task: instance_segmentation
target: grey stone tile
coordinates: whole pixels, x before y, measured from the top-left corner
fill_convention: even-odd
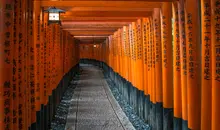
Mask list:
[[[82,125],[106,125],[106,124],[110,125],[121,126],[120,122],[117,120],[116,121],[114,117],[114,119],[104,120],[97,119],[91,118],[87,118],[79,119],[78,117],[77,122],[77,124]]]
[[[123,130],[123,127],[121,126],[110,125],[106,124],[107,125],[77,125],[76,130]]]
[[[114,105],[113,100],[109,101],[109,92],[106,93],[107,89],[102,85],[106,85],[106,84],[102,82],[105,81],[101,70],[96,67],[92,66],[86,66],[82,67],[83,71],[81,74],[77,87],[74,93],[73,99],[71,101],[71,105],[69,109],[69,114],[67,118],[66,130],[123,130],[127,128],[126,126],[124,127],[119,119],[118,115],[122,115],[123,111],[117,107],[113,108],[112,105]],[[125,120],[128,118],[124,118],[120,117],[121,119]],[[117,115],[115,111],[119,111]],[[126,124],[124,123],[124,125],[128,125]]]

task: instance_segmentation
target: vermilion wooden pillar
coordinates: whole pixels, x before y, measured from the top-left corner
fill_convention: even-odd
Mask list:
[[[134,61],[133,54],[134,53],[133,50],[134,50],[133,47],[133,38],[132,34],[133,36],[132,26],[130,23],[129,28],[129,35],[130,41],[129,39],[130,47],[130,52],[131,58],[130,56],[131,68],[130,77],[130,81],[132,84],[133,86],[134,84],[134,64],[133,59]]]
[[[45,32],[44,23],[44,11],[43,13],[44,8],[41,7],[40,10],[41,8],[40,15],[40,44],[39,42],[40,46],[40,51],[39,49],[40,53],[40,65],[39,63],[40,68],[39,72],[40,78],[39,77],[40,93],[40,120],[39,125],[40,123],[40,129],[43,129],[45,121],[44,120],[44,104],[47,97],[45,95],[45,89],[46,89],[44,85],[45,83],[46,78],[44,76],[45,69],[44,67],[45,63],[44,56],[45,54],[44,49],[44,45],[46,41],[46,39],[44,37],[44,30]]]
[[[182,104],[181,87],[181,77],[180,54],[180,38],[179,21],[178,3],[179,2],[174,2],[173,5],[173,66],[174,64],[173,69],[174,76],[173,74],[173,79],[174,101],[174,129],[176,130],[180,130],[182,127]]]
[[[8,130],[13,129],[12,117],[13,115],[13,107],[12,92],[13,82],[12,75],[13,61],[13,40],[13,29],[14,11],[13,13],[14,5],[14,1],[0,1],[0,37],[0,54],[1,52],[0,59],[0,108],[0,130]]]
[[[147,49],[148,39],[147,28],[147,24],[148,18],[143,18],[142,27],[143,27],[142,30],[143,46],[142,50],[143,56],[143,74],[144,72],[143,78],[144,94],[147,95],[148,95],[148,91],[147,90],[148,86],[148,82],[147,67]]]
[[[112,39],[112,35],[108,37],[109,41],[109,65],[112,69],[113,66],[112,64],[113,54],[113,50]]]
[[[43,30],[44,30],[42,35],[43,35],[44,42],[43,45],[43,60],[44,64],[43,66],[44,70],[43,72],[44,80],[43,84],[44,92],[43,91],[44,95],[43,94],[44,98],[44,102],[43,100],[44,108],[44,129],[48,129],[48,127],[49,121],[48,123],[49,115],[49,104],[48,106],[49,96],[50,80],[48,69],[49,64],[48,66],[49,57],[48,59],[49,53],[48,55],[49,51],[49,45],[48,28],[48,13],[44,13],[43,16],[43,26],[42,24]]]
[[[151,108],[150,103],[151,105],[150,101],[152,101],[152,83],[151,85],[152,81],[152,60],[151,47],[152,49],[150,41],[151,39],[151,22],[149,17],[146,22],[147,22],[146,25],[147,41],[147,67],[148,83],[147,91],[149,95],[149,113],[150,115]],[[151,118],[149,115],[148,118],[149,123],[151,123]]]
[[[153,12],[153,19],[154,35],[154,39],[155,61],[155,82],[156,106],[156,124],[157,130],[161,130],[163,127],[163,108],[162,104],[163,100],[163,95],[162,82],[163,84],[162,75],[162,58],[161,41],[161,25],[160,14],[160,10],[159,8],[155,8]]]
[[[122,58],[123,58],[122,55],[122,29],[118,29],[118,37],[117,41],[118,43],[117,42],[118,47],[118,51],[119,63],[119,74],[122,78],[124,76],[123,73],[122,65],[123,67]],[[121,88],[122,90],[122,85]]]
[[[40,118],[41,102],[40,103],[41,99],[40,100],[41,96],[40,93],[41,88],[40,83],[40,51],[40,29],[41,23],[40,18],[41,10],[40,6],[41,6],[39,2],[34,2],[33,17],[33,40],[34,46],[33,44],[34,58],[34,78],[35,84],[34,82],[35,90],[35,107],[37,118],[37,122],[36,126],[38,130],[39,129],[40,123]]]
[[[19,99],[18,112],[18,129],[23,130],[27,129],[26,126],[26,121],[27,119],[25,118],[26,112],[25,106],[26,104],[26,100],[25,102],[26,95],[25,91],[26,87],[26,82],[25,75],[26,77],[26,72],[25,68],[26,64],[25,65],[26,60],[25,56],[26,50],[25,48],[26,44],[26,22],[25,18],[26,8],[26,0],[22,0],[24,1],[18,1],[19,10],[20,10],[18,14],[19,16],[18,25],[19,23],[19,27],[18,29],[19,31],[18,38],[19,36],[18,45],[19,50],[18,55],[18,83],[19,89],[18,87],[19,96],[18,94]]]
[[[142,56],[143,58],[142,49],[143,48],[142,41],[143,43],[142,36],[142,32],[141,34],[142,30],[142,21],[143,20],[139,19],[136,24],[137,29],[136,33],[137,37],[136,36],[137,40],[136,39],[137,43],[137,53],[136,51],[137,58],[137,66],[138,80],[137,78],[138,82],[138,89],[143,92],[143,65]]]
[[[130,96],[131,94],[130,99],[130,103],[133,107],[135,106],[135,102],[133,89],[136,89],[134,88],[135,84],[135,77],[134,79],[135,75],[135,69],[134,54],[134,38],[133,27],[131,23],[129,26],[129,30],[130,46],[130,53],[131,55],[130,59],[131,65],[131,69],[130,76],[131,80],[130,81],[131,83],[130,90],[131,88],[130,93],[131,93]]]
[[[149,40],[151,55],[151,94],[150,98],[151,102],[151,107],[150,112],[151,122],[153,129],[157,129],[157,126],[155,121],[156,119],[156,76],[155,78],[156,74],[156,68],[155,64],[156,58],[155,59],[156,55],[154,54],[156,54],[155,50],[156,50],[155,36],[154,31],[154,26],[153,17],[150,17],[149,20],[150,25],[149,32],[150,30],[149,36]]]
[[[137,53],[138,42],[137,41],[137,31],[136,22],[132,22],[132,31],[133,47],[133,83],[134,81],[133,86],[133,97],[134,103],[133,101],[134,105],[134,109],[138,112],[138,99],[137,95],[138,97],[138,92],[137,90],[139,89],[138,74]]]
[[[41,8],[40,17],[40,33],[39,31],[40,35],[40,44],[39,42],[40,46],[40,65],[39,63],[40,69],[40,89],[41,87],[40,92],[40,102],[41,106],[43,105],[45,100],[46,100],[44,96],[44,79],[45,81],[44,76],[44,41],[45,43],[44,34],[44,14],[43,10],[42,12],[43,8]]]
[[[136,69],[137,65],[137,54],[136,53],[137,49],[136,51],[137,47],[137,40],[136,35],[137,37],[136,32],[136,23],[134,22],[132,22],[132,41],[133,55],[133,71],[132,76],[133,74],[133,85],[136,89],[137,87],[137,76],[138,78],[136,71],[137,73],[137,67]]]
[[[219,103],[220,95],[220,56],[220,32],[219,34],[220,26],[219,28],[220,20],[220,16],[219,12],[220,4],[220,0],[211,0],[211,23],[212,21],[211,28],[211,32],[212,40],[211,45],[212,53],[212,130],[219,130],[220,128],[219,121],[220,123],[220,101]]]
[[[127,39],[128,43],[127,41],[128,51],[128,70],[129,68],[128,73],[128,80],[131,84],[131,81],[132,77],[131,79],[132,73],[131,75],[132,70],[131,67],[132,69],[131,64],[131,52],[132,54],[131,49],[131,45],[130,38],[131,40],[130,35],[130,30],[128,25],[127,27]]]
[[[118,53],[119,55],[118,51],[119,53],[118,48],[118,36],[119,34],[118,33],[120,32],[116,31],[114,35],[114,44],[115,58],[115,63],[116,61],[115,66],[115,72],[118,73],[119,73],[119,56]]]
[[[178,12],[179,24],[180,42],[180,58],[181,76],[181,90],[182,108],[182,128],[183,130],[187,130],[188,128],[188,118],[187,101],[187,64],[186,47],[186,43],[185,22],[185,5],[184,0],[180,0],[178,4]]]
[[[44,71],[43,75],[47,78],[44,81],[44,85],[43,83],[44,89],[44,105],[47,105],[48,101],[48,95],[49,97],[48,92],[49,80],[48,71],[47,66],[48,68],[48,52],[49,54],[48,50],[49,52],[48,48],[49,44],[48,46],[49,42],[48,35],[48,14],[46,13],[44,13],[43,24],[44,29],[42,30],[44,30],[43,35],[44,40],[45,38],[43,45],[43,50],[44,56],[43,54],[44,66]]]
[[[30,49],[31,51],[32,37],[32,30],[33,32],[32,26],[32,22],[30,22],[34,19],[32,19],[32,15],[31,11],[33,10],[31,5],[33,4],[31,0],[29,2],[28,0],[26,1],[27,7],[26,5],[27,10],[26,17],[27,22],[25,23],[27,23],[26,27],[27,25],[26,34],[27,32],[26,37],[27,35],[26,43],[27,47],[26,48],[26,61],[27,59],[26,66],[27,64],[26,68],[27,72],[26,74],[27,78],[27,87],[26,92],[27,96],[25,97],[27,97],[26,101],[27,105],[26,109],[27,107],[27,115],[26,115],[28,120],[27,121],[27,128],[30,128],[32,123],[32,108],[31,110],[32,105],[31,98],[32,100],[32,95],[31,91],[32,87],[30,83],[31,83],[31,58],[30,60],[31,56],[31,52]]]
[[[200,25],[199,4],[200,4],[199,0],[186,0],[186,11],[185,18],[187,22],[185,27],[186,29],[186,44],[187,64],[187,72],[188,70],[187,77],[187,90],[188,118],[188,128],[193,130],[197,130],[201,128],[200,126],[201,120],[201,83],[200,78],[201,72],[200,68],[201,62],[201,53],[200,32]]]
[[[172,6],[171,2],[165,2],[167,3],[163,3],[162,10],[161,23],[162,31],[161,29],[162,35],[162,66],[163,92],[163,106],[164,110],[163,123],[163,128],[164,130],[168,130],[172,129],[173,119],[173,76],[173,72],[172,67],[173,69],[172,50],[172,20],[171,22],[172,16]]]
[[[201,88],[202,86],[201,95],[201,130],[206,130],[210,129],[211,130],[211,124],[212,120],[211,116],[212,110],[212,104],[211,100],[212,96],[212,71],[211,66],[212,68],[211,43],[211,1],[209,0],[202,0],[201,3],[201,17],[202,27],[201,25],[202,35],[201,39],[202,41],[202,60],[201,58],[202,64],[202,69]]]
[[[13,51],[14,49],[13,58],[13,95],[12,93],[13,97],[13,129],[17,129],[19,128],[19,124],[18,120],[19,116],[18,114],[19,100],[19,77],[18,79],[19,73],[19,64],[18,66],[19,58],[19,44],[18,44],[20,39],[19,38],[19,33],[21,33],[19,22],[19,18],[21,18],[19,14],[21,7],[19,7],[20,3],[20,1],[19,0],[15,2],[14,6],[14,10],[16,14],[15,16],[14,14],[14,27],[13,34],[14,32],[13,39]]]
[[[144,118],[147,123],[148,123],[149,110],[150,106],[149,101],[149,95],[148,88],[149,88],[148,84],[149,80],[148,82],[148,75],[149,77],[148,72],[148,47],[149,37],[148,32],[149,34],[148,30],[149,20],[148,18],[143,18],[142,27],[143,27],[142,30],[142,35],[143,43],[142,44],[143,48],[142,46],[143,59],[142,57],[143,61],[143,79],[144,93],[145,97],[144,108]]]
[[[143,70],[144,69],[143,62],[143,41],[142,36],[143,38],[142,31],[143,27],[142,26],[142,21],[143,23],[142,19],[138,19],[137,24],[136,22],[137,32],[136,30],[137,34],[137,53],[136,51],[137,57],[137,66],[138,80],[137,78],[138,82],[138,93],[137,97],[138,105],[138,113],[139,115],[143,120],[144,116],[143,112],[144,102],[144,88],[143,84],[144,80],[143,79],[144,75]]]
[[[34,4],[32,0],[30,0],[29,3],[30,10],[29,11],[29,18],[30,22],[29,26],[30,28],[28,29],[30,36],[28,40],[29,40],[29,62],[30,76],[29,74],[30,82],[30,92],[31,100],[30,98],[31,106],[31,125],[32,123],[31,127],[35,127],[36,129],[36,107],[35,100],[36,102],[35,93],[35,80],[34,69],[35,71],[34,62],[34,41],[33,43],[34,39],[33,37],[34,35],[34,31],[33,18]]]
[[[123,60],[124,64],[123,70],[124,72],[124,77],[127,81],[128,79],[128,71],[129,73],[128,69],[129,71],[128,67],[129,65],[128,62],[128,44],[129,46],[128,41],[128,37],[127,33],[128,35],[127,30],[128,32],[127,26],[124,26],[123,29],[123,48],[124,62]]]

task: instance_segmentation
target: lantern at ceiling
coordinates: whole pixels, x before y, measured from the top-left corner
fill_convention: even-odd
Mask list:
[[[60,15],[61,13],[65,13],[65,11],[60,9],[58,9],[54,7],[50,7],[46,10],[44,11],[47,12],[48,12],[48,24],[57,23],[57,24],[61,24]]]

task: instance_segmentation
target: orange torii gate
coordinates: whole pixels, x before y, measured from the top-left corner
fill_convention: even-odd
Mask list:
[[[110,77],[118,86],[123,95],[130,104],[137,111],[138,115],[150,125],[153,129],[160,129],[169,130],[174,129],[209,130],[219,130],[220,114],[219,110],[220,106],[219,100],[220,96],[220,55],[219,34],[220,30],[219,23],[219,16],[220,0],[151,0],[121,1],[117,0],[113,1],[69,1],[65,0],[61,1],[7,0],[0,0],[0,101],[0,130],[20,129],[23,130],[30,128],[35,129],[48,129],[57,105],[71,77],[77,72],[79,60],[81,58],[101,66]],[[58,24],[48,24],[48,14],[44,12],[45,7],[54,6],[69,10],[65,14],[61,15],[63,22],[62,27]],[[105,36],[106,39],[99,43],[79,44],[74,35],[100,35]]]
[[[20,0],[12,1],[4,0],[0,2],[1,36],[0,40],[1,56],[0,86],[0,130],[9,130],[13,129],[26,130],[29,128],[34,129],[49,129],[50,122],[52,119],[56,106],[61,98],[61,96],[65,89],[63,84],[67,84],[77,70],[77,66],[79,61],[79,56],[77,51],[79,46],[75,43],[73,38],[69,33],[63,34],[61,27],[57,24],[48,25],[48,14],[44,13],[40,3],[29,0]]]
[[[112,76],[113,80],[119,78],[126,79],[125,84],[126,87],[120,89],[130,89],[129,100],[131,105],[135,108],[140,106],[137,93],[133,91],[141,91],[139,88],[143,82],[144,87],[145,101],[143,106],[144,110],[144,115],[139,115],[142,117],[155,129],[184,129],[190,129],[194,130],[201,129],[209,129],[216,130],[220,127],[217,123],[219,115],[217,109],[219,106],[217,100],[216,100],[219,94],[218,86],[218,56],[219,52],[218,45],[218,18],[217,9],[219,5],[217,0],[204,0],[200,2],[197,0],[181,0],[177,2],[164,2],[162,8],[154,9],[152,17],[143,18],[123,28],[123,34],[127,33],[128,38],[123,38],[122,41],[122,45],[128,44],[130,48],[130,52],[129,62],[120,63],[120,69],[123,65],[122,69],[130,68],[128,74],[130,78],[126,78],[124,72],[116,77]],[[142,40],[142,65],[137,64],[137,58],[140,46],[138,43],[139,32],[134,30],[138,29],[138,25],[141,20]],[[117,44],[121,44],[115,40],[115,37],[110,37],[111,40],[106,40],[110,46],[113,45],[117,51]],[[103,63],[105,67],[109,66],[108,71],[114,71],[112,64],[116,61],[110,58],[108,63]],[[161,110],[157,105],[156,110],[149,110],[149,105],[153,106],[159,103],[162,103],[165,110]],[[166,110],[169,111],[168,116],[164,117],[159,116],[159,113],[165,114]],[[197,10],[196,10],[191,6],[196,4]],[[163,120],[160,124],[163,126],[159,126],[158,122],[161,122],[161,118]],[[139,73],[139,70],[142,70],[143,74]],[[148,103],[148,96],[151,103]],[[140,76],[144,78],[142,82]],[[161,79],[159,75],[163,75]],[[212,9],[216,11],[211,12]],[[111,48],[109,52],[111,55]],[[137,110],[139,114],[139,107]],[[174,118],[174,122],[172,123],[173,118]],[[200,36],[200,30],[202,30]],[[160,17],[160,12],[162,12]]]

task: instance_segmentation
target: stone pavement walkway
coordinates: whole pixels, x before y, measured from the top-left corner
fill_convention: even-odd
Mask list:
[[[77,87],[74,92],[73,98],[72,98],[68,116],[67,117],[67,121],[65,129],[68,130],[135,130],[135,129],[126,116],[113,96],[106,81],[102,72],[102,70],[97,67],[83,64],[81,67],[82,71],[80,76],[80,80],[77,81],[78,83]]]

